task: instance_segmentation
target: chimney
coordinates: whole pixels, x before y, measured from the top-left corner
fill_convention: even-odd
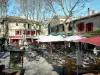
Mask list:
[[[90,8],[88,8],[88,16],[90,16]]]

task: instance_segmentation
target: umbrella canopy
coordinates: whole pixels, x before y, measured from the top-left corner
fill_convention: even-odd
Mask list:
[[[39,37],[41,38],[36,41],[40,42],[52,42],[61,41],[65,40],[62,38],[57,36],[53,36],[52,35],[48,36]]]
[[[100,46],[100,36],[95,36],[97,37],[85,38],[78,40],[79,42],[83,42],[93,44],[93,45]]]
[[[78,35],[72,35],[74,36],[69,36],[65,38],[65,41],[72,41],[77,42],[77,40],[84,38],[86,38]]]
[[[31,38],[36,39],[41,39],[39,38],[46,36],[44,35],[37,35],[39,36],[34,36]]]

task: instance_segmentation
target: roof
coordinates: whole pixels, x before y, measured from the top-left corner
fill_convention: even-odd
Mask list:
[[[21,18],[20,16],[8,16],[4,18],[2,18],[4,17],[0,18],[0,22],[3,20],[7,20],[9,22],[19,22],[24,23],[28,21],[32,21],[34,20],[29,20],[25,18]]]
[[[77,21],[87,19],[98,16],[100,16],[100,13],[96,13],[98,14],[92,14],[94,15],[87,16],[77,19],[76,19],[72,21]]]
[[[57,18],[60,19],[66,19],[66,16],[60,15],[56,15],[58,16],[54,16],[53,19]]]

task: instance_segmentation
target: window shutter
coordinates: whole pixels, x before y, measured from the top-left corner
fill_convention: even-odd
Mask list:
[[[84,31],[84,23],[82,22],[80,23],[78,23],[77,28],[78,28],[78,32],[80,32]]]

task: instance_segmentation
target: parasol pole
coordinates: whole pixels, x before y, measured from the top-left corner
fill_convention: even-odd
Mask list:
[[[77,75],[78,75],[78,60],[79,56],[78,58],[79,48],[79,43],[77,41],[77,45],[78,49],[76,53],[77,55]]]
[[[50,41],[50,53],[52,56],[52,43]]]

